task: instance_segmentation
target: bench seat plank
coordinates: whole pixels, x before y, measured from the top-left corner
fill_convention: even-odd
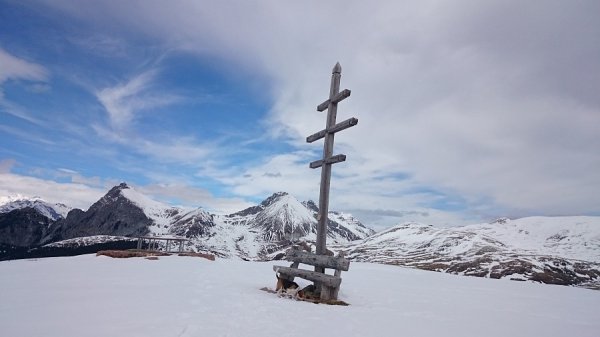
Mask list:
[[[294,277],[298,277],[309,280],[314,282],[318,282],[324,285],[331,287],[339,287],[341,283],[341,278],[338,276],[329,275],[313,271],[281,266],[273,266],[274,271],[282,274]]]
[[[289,250],[286,255],[286,260],[315,266],[320,267],[334,269],[344,271],[348,271],[350,263],[350,260],[340,257],[335,257],[324,255],[318,255],[298,250]]]

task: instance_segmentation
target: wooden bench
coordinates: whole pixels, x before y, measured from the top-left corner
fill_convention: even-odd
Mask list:
[[[342,257],[336,257],[325,255],[318,255],[294,249],[290,249],[286,254],[285,259],[288,261],[293,262],[290,267],[280,266],[273,266],[273,270],[281,277],[291,281],[293,281],[296,276],[314,282],[317,289],[320,289],[320,296],[321,300],[337,300],[340,285],[342,280],[340,276],[342,271],[348,271],[350,262],[349,260]],[[307,270],[298,268],[300,263],[314,266],[316,270],[322,270],[323,272]],[[324,271],[327,268],[335,270],[334,275],[325,274]]]

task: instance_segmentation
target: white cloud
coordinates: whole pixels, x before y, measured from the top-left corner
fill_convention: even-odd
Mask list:
[[[150,139],[148,135],[140,135],[139,132],[132,130],[123,131],[108,129],[100,125],[93,125],[92,128],[99,136],[106,140],[126,146],[138,153],[149,156],[158,161],[164,163],[178,163],[184,165],[197,164],[201,161],[207,159],[210,155],[214,154],[217,147],[216,144],[209,142],[202,142],[192,137],[181,136],[177,135],[163,135],[156,140]]]
[[[11,115],[38,125],[42,123],[36,118],[35,118],[22,108],[5,97],[2,85],[6,82],[11,80],[16,81],[21,80],[43,82],[48,80],[49,74],[46,68],[38,64],[30,62],[15,56],[0,48],[0,107],[5,112]],[[36,83],[30,88],[40,88],[43,86],[48,91],[49,85],[41,83]]]
[[[20,195],[29,197],[38,196],[50,202],[57,203],[63,203],[69,206],[85,210],[103,196],[112,187],[117,185],[121,182],[113,179],[105,179],[98,177],[87,177],[74,170],[66,168],[60,168],[55,171],[40,169],[40,174],[49,174],[59,179],[67,178],[71,181],[63,182],[58,182],[54,180],[35,177],[11,172],[11,168],[15,165],[16,161],[12,159],[0,160],[0,196]],[[186,207],[200,207],[206,210],[223,214],[232,213],[254,205],[240,198],[216,197],[204,189],[191,186],[183,181],[174,181],[172,176],[171,182],[159,184],[133,185],[139,191],[157,200]]]
[[[209,155],[213,154],[216,147],[216,141],[209,141],[201,142],[193,136],[177,135],[170,134],[166,131],[159,136],[155,132],[151,134],[137,128],[132,123],[143,111],[167,106],[182,101],[181,97],[163,91],[156,87],[157,70],[153,69],[139,74],[122,84],[100,90],[95,93],[98,100],[104,107],[108,115],[110,124],[109,128],[99,124],[91,125],[95,132],[104,139],[128,147],[141,154],[147,155],[161,162],[186,164],[188,165],[206,159]]]
[[[218,198],[214,196],[208,191],[204,189],[191,186],[184,183],[163,183],[161,184],[153,184],[136,187],[136,189],[145,194],[164,201],[181,205],[187,207],[200,207],[206,210],[222,214],[230,214],[254,205],[240,198]]]
[[[13,159],[2,159],[4,160],[0,160],[0,173],[9,173],[13,166],[15,165],[16,161]]]
[[[8,80],[16,80],[20,79],[32,81],[46,81],[48,78],[48,71],[41,65],[24,60],[8,53],[4,49],[0,48],[0,84]]]
[[[48,139],[41,135],[34,132],[27,132],[22,130],[18,128],[13,127],[4,125],[0,125],[0,131],[18,137],[27,142],[47,145],[51,146],[55,146],[57,144],[53,141]],[[35,124],[42,123],[38,120],[33,118],[30,119],[28,115],[22,115],[20,117],[31,122]]]
[[[0,173],[0,195],[14,195],[18,194],[31,197],[38,196],[50,202],[57,203],[63,203],[69,206],[83,209],[87,209],[93,203],[99,199],[106,191],[101,189],[78,183],[59,183],[54,181],[41,179],[34,177],[10,173]]]
[[[350,209],[349,211],[362,222],[367,224],[376,231],[383,230],[397,224],[402,223],[413,222],[429,224],[445,227],[457,226],[484,222],[494,219],[482,219],[477,217],[467,218],[463,214],[455,212],[442,211],[430,208],[411,208],[407,211],[397,210],[389,210],[373,208],[371,209]]]
[[[115,57],[124,58],[128,56],[128,51],[127,44],[123,39],[103,33],[96,32],[92,34],[85,34],[66,37],[70,42],[79,46],[84,51],[93,55],[101,55],[107,57]]]
[[[169,105],[177,102],[180,98],[176,96],[158,92],[151,90],[156,73],[156,70],[150,70],[137,75],[125,83],[99,90],[96,94],[97,98],[107,111],[111,125],[115,129],[123,129],[132,121],[137,113],[144,110],[156,108]]]
[[[302,198],[306,196],[310,196],[316,186],[318,190],[318,181],[315,179],[311,181],[310,176],[317,176],[308,170],[308,164],[309,153],[303,152],[292,153],[279,155],[270,158],[258,166],[233,170],[222,170],[216,169],[210,172],[202,172],[203,175],[214,177],[222,183],[230,186],[233,190],[233,194],[244,196],[267,196],[274,192],[281,191],[285,191]]]

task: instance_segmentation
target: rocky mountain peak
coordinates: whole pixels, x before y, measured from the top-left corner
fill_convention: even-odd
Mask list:
[[[114,203],[120,200],[125,202],[122,192],[124,190],[130,189],[130,187],[124,182],[112,188],[99,200],[90,207],[90,209],[96,209],[105,206],[105,205]]]
[[[261,206],[266,207],[267,207],[271,205],[275,202],[282,197],[290,195],[286,192],[277,192],[275,193],[263,201],[261,202]]]
[[[118,194],[123,190],[129,189],[131,188],[127,183],[123,182],[118,185],[117,185],[110,189],[107,193],[107,195],[114,195]]]
[[[503,218],[499,218],[491,222],[491,224],[498,224],[500,225],[505,224],[510,221],[510,219],[505,217],[501,217]]]
[[[316,213],[318,213],[319,209],[317,204],[313,201],[311,200],[307,200],[309,201],[303,201],[302,204],[308,209]]]
[[[283,197],[288,196],[288,192],[276,192],[264,200],[258,205],[249,207],[241,211],[228,215],[226,217],[233,217],[244,216],[255,215],[272,205],[276,202]]]

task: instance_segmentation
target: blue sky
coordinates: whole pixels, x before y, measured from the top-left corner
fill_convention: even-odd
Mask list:
[[[223,212],[238,210],[262,200],[275,191],[286,190],[302,200],[318,198],[319,170],[309,170],[308,163],[321,157],[321,143],[305,144],[305,137],[323,128],[326,116],[314,108],[327,98],[331,69],[338,60],[342,65],[342,88],[352,89],[352,96],[339,105],[338,121],[357,116],[360,124],[337,135],[335,152],[347,154],[347,162],[334,165],[331,208],[351,212],[376,229],[406,220],[445,225],[489,220],[501,216],[600,214],[600,154],[600,95],[600,25],[593,15],[600,9],[596,2],[534,1],[530,2],[492,1],[486,3],[429,1],[414,3],[387,1],[372,4],[350,1],[325,3],[162,1],[56,1],[0,1],[0,194],[38,195],[85,209],[112,186],[123,180],[159,200]]]

